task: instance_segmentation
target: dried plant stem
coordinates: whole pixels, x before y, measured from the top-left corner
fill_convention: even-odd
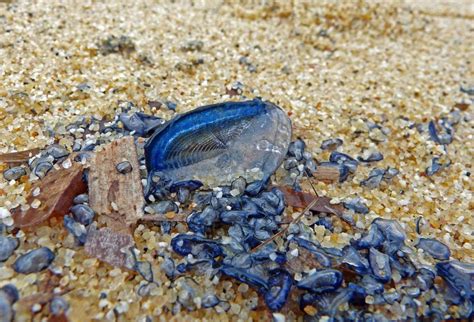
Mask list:
[[[310,210],[316,203],[318,199],[317,200],[317,196],[303,211],[284,228],[268,239],[264,241],[260,244],[251,250],[251,252],[254,252],[266,245],[285,233],[289,228],[291,225],[296,223],[302,218],[304,214]]]
[[[291,225],[296,223],[318,202],[318,195],[315,188],[312,183],[311,181],[311,177],[308,176],[309,180],[309,182],[312,188],[316,195],[315,197],[306,207],[300,214],[289,223],[288,223],[286,227],[281,230],[268,239],[264,241],[260,244],[252,249],[251,252],[254,252],[261,248],[280,237],[281,236],[286,233]]]

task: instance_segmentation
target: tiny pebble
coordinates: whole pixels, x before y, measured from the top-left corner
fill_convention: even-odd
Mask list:
[[[37,313],[37,312],[41,311],[42,306],[38,303],[36,303],[32,306],[31,310],[33,313]]]
[[[232,187],[231,195],[233,190],[235,195],[237,190],[241,195],[245,190],[245,188],[247,184],[245,178],[241,177],[238,178],[232,182],[231,189]]]
[[[119,209],[118,205],[113,200],[110,205],[111,205],[112,209],[117,212]]]
[[[38,209],[40,207],[41,203],[41,201],[37,199],[34,199],[32,203],[31,204],[31,208],[36,209]]]
[[[8,217],[11,217],[11,213],[10,212],[7,208],[1,207],[0,208],[0,219],[4,219]]]
[[[72,162],[71,159],[69,159],[65,160],[62,164],[62,167],[66,169],[68,169],[72,166]]]
[[[14,222],[13,218],[10,216],[11,217],[7,217],[2,220],[4,225],[9,226],[7,227],[13,226]]]
[[[296,248],[291,251],[290,252],[290,253],[293,257],[297,257],[299,253],[298,248]]]
[[[41,190],[40,187],[36,187],[32,192],[32,196],[36,197],[40,194]]]
[[[273,316],[272,321],[275,322],[285,322],[286,320],[286,316],[281,313],[273,313]]]

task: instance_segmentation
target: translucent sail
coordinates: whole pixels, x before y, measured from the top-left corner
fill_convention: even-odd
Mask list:
[[[158,173],[175,182],[190,180],[198,180],[209,186],[228,184],[241,175],[249,182],[268,179],[279,166],[287,152],[291,136],[291,123],[285,112],[276,105],[257,99],[249,101],[239,102],[229,102],[201,107],[177,117],[170,121],[154,133],[145,146],[145,152],[148,171],[152,174]]]

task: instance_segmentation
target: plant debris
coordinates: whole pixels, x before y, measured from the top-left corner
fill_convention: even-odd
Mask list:
[[[16,165],[28,162],[29,159],[33,156],[39,153],[40,149],[36,148],[32,149],[18,152],[13,152],[4,154],[0,154],[0,163],[6,163],[12,165]]]
[[[128,250],[135,244],[130,234],[117,232],[109,228],[104,228],[98,229],[92,225],[88,231],[87,239],[85,245],[85,251],[91,256],[99,259],[113,266],[120,267],[126,267]]]
[[[90,207],[98,214],[100,223],[104,223],[108,227],[117,232],[126,232],[130,233],[130,227],[136,223],[143,215],[143,208],[145,203],[139,170],[138,158],[133,137],[126,137],[115,141],[104,147],[102,151],[96,153],[91,162],[89,176],[89,199]],[[131,168],[129,172],[122,173],[117,171],[117,166],[125,161],[129,162]]]
[[[27,209],[20,207],[13,210],[12,214],[16,227],[23,228],[35,226],[54,216],[64,216],[68,211],[72,204],[75,196],[87,191],[87,186],[83,180],[83,165],[78,163],[74,163],[71,167],[66,169],[62,168],[51,172],[43,179],[38,181],[32,186],[30,195],[27,198],[28,205]],[[35,196],[33,192],[39,190],[39,194]]]
[[[283,186],[277,188],[284,192],[285,199],[285,203],[289,206],[300,209],[304,209],[306,207],[316,198],[317,202],[312,206],[310,210],[321,213],[333,213],[340,216],[344,213],[344,207],[340,204],[335,204],[331,203],[331,198],[327,197],[318,197],[311,193],[305,192],[299,192],[294,190],[289,187]]]
[[[322,165],[317,167],[315,172],[311,173],[317,181],[321,181],[326,183],[330,183],[337,182],[340,180],[340,175],[341,173],[340,168],[338,165],[334,166]]]
[[[386,2],[378,1],[322,0],[308,6],[309,1],[234,3],[190,7],[179,2],[115,1],[111,3],[60,1],[31,5],[29,0],[0,3],[0,21],[5,22],[0,44],[3,62],[0,73],[0,153],[45,147],[21,163],[0,162],[0,234],[5,247],[0,265],[0,320],[70,321],[238,320],[313,321],[472,320],[473,302],[472,169],[472,51],[466,36],[472,31],[469,6],[465,0],[449,5],[444,1]],[[219,103],[236,104],[258,98],[278,104],[293,123],[288,155],[272,146],[282,128],[262,125],[266,142],[250,148],[251,140],[221,140],[235,135],[239,128],[209,112],[203,122],[189,122],[171,134],[182,139],[182,132],[191,133],[188,140],[214,143],[223,150],[233,150],[232,142],[242,144],[242,153],[220,154],[205,175],[223,180],[229,163],[242,161],[248,155],[255,158],[250,171],[268,160],[284,160],[270,176],[231,174],[224,183],[207,182],[189,172],[184,181],[166,177],[169,169],[149,175],[144,147],[148,138],[184,115],[197,115],[192,107]],[[112,179],[137,173],[137,188],[152,180],[158,188],[145,199],[144,215],[126,222],[130,213],[96,213],[84,192],[74,197],[75,206],[28,229],[17,227],[11,215],[15,208],[40,210],[44,201],[36,197],[46,192],[33,186],[80,161],[85,184],[88,180],[90,162],[113,142],[127,136],[135,137],[137,163],[123,157],[113,161],[105,173]],[[218,150],[211,144],[189,145],[165,140],[174,151],[166,151],[170,165],[196,164]],[[48,267],[25,275],[14,270],[32,250],[49,248],[55,257]],[[140,194],[123,196],[104,206],[114,209]],[[301,208],[290,206],[296,193],[311,192],[311,198],[299,201]],[[322,211],[307,210],[321,200],[318,196],[326,197]],[[326,166],[333,172],[328,179],[319,176]],[[205,122],[207,136],[194,129]],[[120,258],[120,263],[106,264],[111,256]],[[85,250],[88,239],[97,256]],[[279,186],[294,190],[288,198]],[[258,151],[266,152],[263,158],[254,157]]]

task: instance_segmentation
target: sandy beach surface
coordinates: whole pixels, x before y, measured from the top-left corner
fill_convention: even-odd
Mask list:
[[[293,136],[304,139],[307,151],[318,161],[328,160],[330,152],[321,148],[322,141],[339,137],[343,142],[339,151],[355,156],[376,150],[384,156],[375,167],[399,169],[397,177],[372,190],[360,185],[375,165],[360,165],[356,173],[343,183],[315,183],[319,195],[331,197],[334,203],[355,196],[361,197],[370,210],[366,215],[354,214],[357,228],[366,229],[375,218],[396,219],[406,231],[408,245],[414,245],[420,236],[437,239],[449,247],[452,259],[474,263],[474,208],[472,179],[474,148],[473,112],[474,78],[474,6],[472,1],[244,1],[237,3],[230,1],[161,2],[162,1],[0,1],[0,154],[45,147],[56,142],[71,151],[77,137],[67,128],[81,117],[110,121],[123,106],[132,103],[132,109],[168,119],[178,114],[206,104],[260,97],[281,106],[288,113],[293,125]],[[83,247],[77,247],[59,219],[53,218],[49,223],[26,230],[10,229],[5,233],[18,237],[20,245],[13,255],[0,265],[0,285],[15,284],[21,298],[13,307],[18,321],[95,321],[208,320],[238,321],[282,319],[299,320],[317,313],[312,307],[300,310],[295,295],[281,312],[272,315],[255,289],[234,280],[220,278],[170,281],[161,267],[165,258],[156,254],[169,251],[171,235],[161,234],[160,227],[140,224],[133,234],[143,260],[152,262],[155,284],[150,285],[146,297],[136,294],[145,283],[142,276],[125,269],[115,268],[87,255]],[[16,207],[25,207],[33,178],[26,176],[10,182],[0,177],[0,206],[5,226],[13,225],[10,213]],[[43,246],[55,251],[55,260],[49,270],[28,274],[18,274],[11,266],[22,253]],[[416,299],[418,315],[426,314],[433,305],[447,318],[458,318],[462,307],[446,304],[445,295],[425,291]],[[450,145],[442,145],[430,140],[426,127],[429,122],[444,118],[457,118]],[[333,232],[317,226],[314,235],[323,246],[342,248],[357,234],[344,231],[342,224],[336,223]],[[374,305],[373,297],[367,296],[365,310],[395,320],[410,319],[410,311],[401,303]],[[52,316],[49,299],[60,293],[69,305],[67,315]],[[201,295],[211,289],[224,303],[210,309],[201,308]],[[91,134],[80,142],[109,142],[113,138],[94,130],[91,124]],[[431,176],[425,174],[437,156],[442,169]],[[421,251],[417,255],[422,264],[433,265],[436,261]],[[187,285],[197,282],[199,291],[190,299]],[[400,290],[404,285],[394,283],[385,289]],[[309,183],[302,181],[303,190],[310,191]],[[0,163],[1,172],[9,168],[8,164]],[[176,231],[186,231],[186,225],[180,224]],[[381,127],[368,130],[368,124],[376,124]],[[343,311],[349,308],[345,303],[338,310]]]

